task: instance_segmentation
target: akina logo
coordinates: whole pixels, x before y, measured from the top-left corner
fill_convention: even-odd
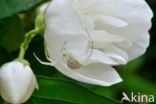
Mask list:
[[[144,102],[149,103],[156,101],[155,100],[154,95],[150,95],[142,94],[140,92],[136,94],[133,92],[131,92],[129,96],[124,92],[122,93],[123,95],[123,99],[122,97],[121,102],[126,101],[133,102],[146,103]]]

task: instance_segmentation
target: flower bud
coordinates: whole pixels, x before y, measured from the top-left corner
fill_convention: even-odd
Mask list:
[[[32,94],[35,88],[36,86],[37,88],[37,82],[35,77],[29,65],[27,64],[25,64],[19,61],[14,61],[7,63],[3,65],[0,69],[0,92],[3,99],[9,103],[16,104],[20,104],[25,102]]]

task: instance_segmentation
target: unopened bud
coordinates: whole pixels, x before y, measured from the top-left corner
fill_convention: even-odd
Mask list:
[[[25,64],[19,61],[13,61],[8,63],[7,63],[3,65],[0,69],[0,93],[2,97],[6,102],[14,104],[19,104],[23,103],[28,100],[28,99],[32,94],[34,90],[37,86],[37,82],[35,77],[29,65],[27,64]]]

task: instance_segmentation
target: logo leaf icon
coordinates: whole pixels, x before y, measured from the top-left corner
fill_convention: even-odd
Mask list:
[[[131,101],[128,96],[125,92],[121,93],[123,94],[123,97],[121,101],[122,102],[125,100],[131,102]]]

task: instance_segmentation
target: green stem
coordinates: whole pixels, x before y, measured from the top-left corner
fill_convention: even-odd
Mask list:
[[[37,34],[41,33],[42,34],[44,30],[44,13],[43,13],[39,11],[37,16],[35,20],[35,29],[34,29],[29,32],[25,34],[25,38],[23,42],[20,47],[20,51],[18,59],[21,60],[23,60],[25,55],[25,53],[28,48],[31,41]]]
[[[20,47],[20,51],[18,59],[19,58],[20,59],[24,59],[25,53],[28,48],[29,45],[31,41],[37,34],[38,32],[39,34],[40,30],[39,28],[35,28],[35,29],[25,34],[25,37],[23,42]]]

